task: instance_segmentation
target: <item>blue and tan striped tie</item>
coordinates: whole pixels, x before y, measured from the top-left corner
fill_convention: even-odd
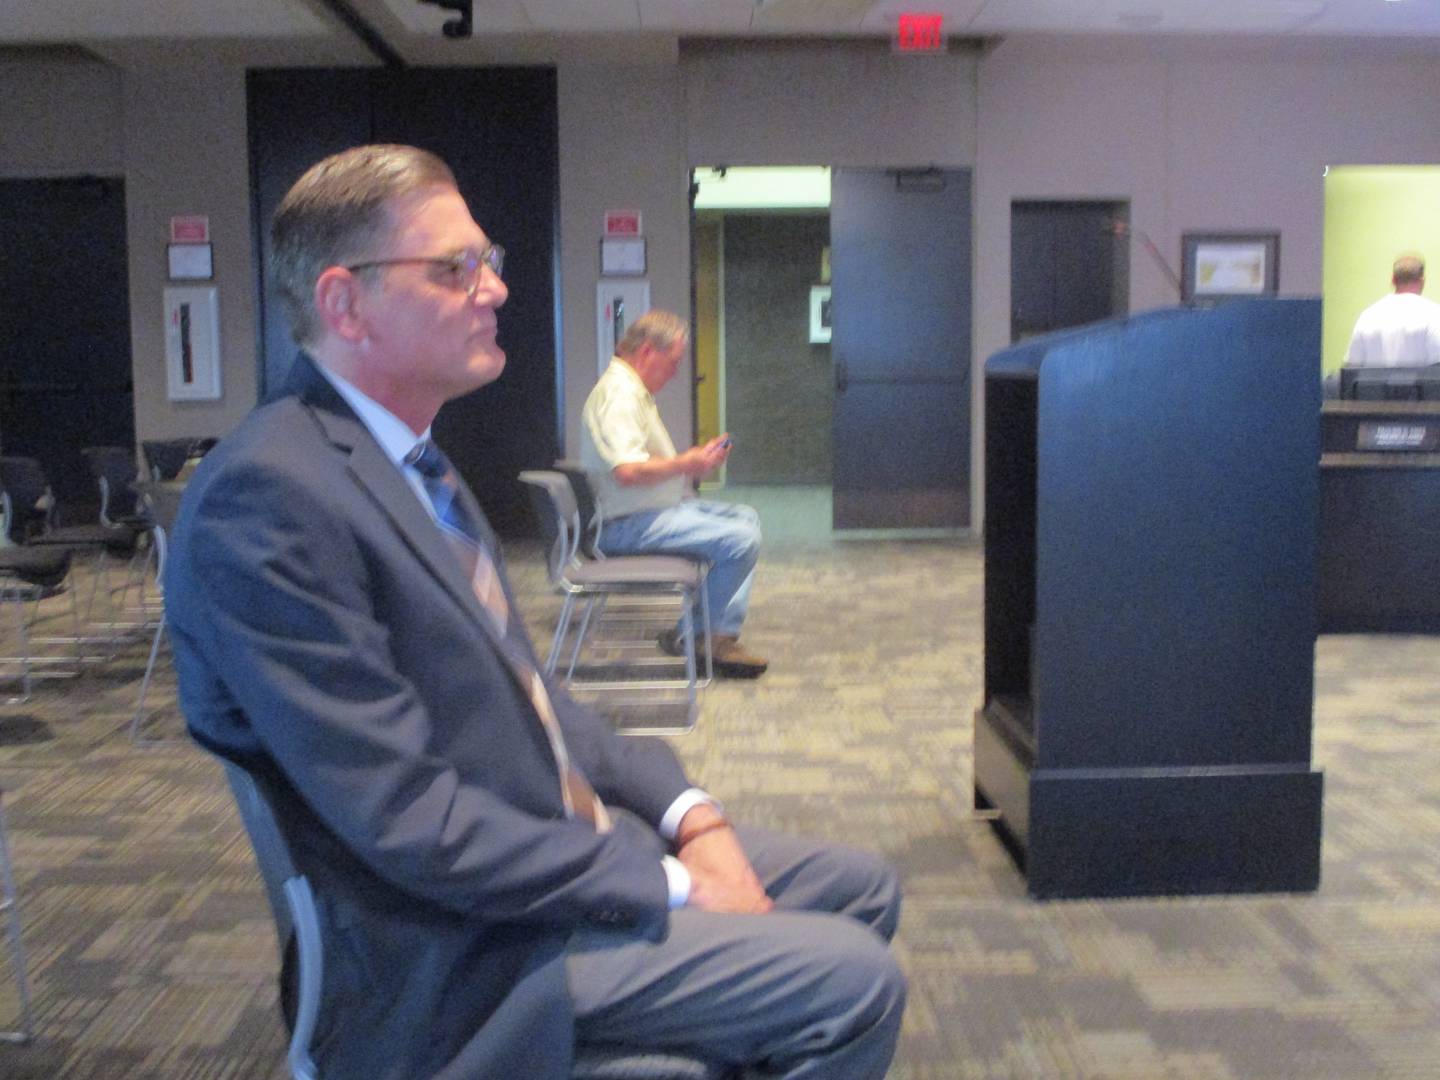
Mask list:
[[[461,500],[459,482],[453,466],[434,442],[426,438],[406,455],[405,463],[417,469],[441,530],[470,580],[472,589],[502,638],[507,636],[509,607],[497,568],[484,540],[485,533]],[[561,779],[562,800],[568,815],[590,820],[601,833],[610,830],[610,820],[603,804],[579,769],[571,763],[562,732],[542,679],[532,665],[525,662],[514,648],[500,650],[525,687],[550,744]]]

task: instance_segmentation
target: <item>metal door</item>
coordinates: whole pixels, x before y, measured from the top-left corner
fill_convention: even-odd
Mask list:
[[[970,524],[971,187],[969,170],[892,170],[836,169],[831,179],[832,353],[835,371],[833,519],[834,528],[967,528]]]
[[[84,447],[106,445],[133,447],[135,442],[124,180],[105,177],[0,180],[0,389],[0,436],[5,454],[39,458],[57,497],[59,522],[93,521],[98,511],[99,489],[79,451]]]

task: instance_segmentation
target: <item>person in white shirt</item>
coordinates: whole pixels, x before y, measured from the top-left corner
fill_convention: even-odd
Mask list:
[[[1346,365],[1352,367],[1411,367],[1440,363],[1440,305],[1422,295],[1425,284],[1424,260],[1418,255],[1408,254],[1398,257],[1393,265],[1392,280],[1394,292],[1366,308],[1357,319],[1345,360]]]
[[[581,462],[592,484],[600,516],[599,549],[606,554],[664,554],[696,556],[710,562],[706,591],[712,623],[713,660],[717,674],[739,678],[756,678],[768,668],[768,660],[743,649],[737,641],[746,614],[761,542],[758,514],[748,506],[689,497],[689,484],[722,465],[730,452],[730,438],[724,434],[678,454],[661,419],[653,396],[673,377],[689,345],[689,326],[674,313],[653,310],[636,319],[616,346],[616,354],[587,399],[582,415]],[[676,656],[681,652],[678,629],[660,635],[660,648]]]

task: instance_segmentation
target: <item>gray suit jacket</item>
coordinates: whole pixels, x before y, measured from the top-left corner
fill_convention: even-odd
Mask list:
[[[533,647],[515,617],[504,641],[496,636],[451,551],[412,489],[335,390],[303,355],[283,396],[258,408],[205,458],[185,493],[166,568],[166,599],[183,711],[197,741],[255,774],[269,794],[297,867],[311,878],[320,899],[327,960],[315,1052],[326,1080],[567,1076],[574,1039],[562,951],[570,931],[586,925],[635,925],[637,933],[664,933],[668,896],[655,835],[626,820],[608,836],[565,817],[553,753],[505,650],[534,667]],[[671,750],[660,740],[617,737],[605,721],[550,686],[572,757],[606,801],[653,825],[689,782]]]

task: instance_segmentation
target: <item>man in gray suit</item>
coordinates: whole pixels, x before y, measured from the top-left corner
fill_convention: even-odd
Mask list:
[[[905,984],[885,944],[899,917],[899,884],[884,862],[856,850],[732,828],[716,801],[693,785],[664,741],[616,736],[607,723],[540,676],[491,534],[475,502],[428,436],[441,404],[497,379],[506,360],[496,341],[496,313],[506,300],[502,252],[475,223],[443,162],[411,147],[356,148],[318,163],[298,181],[275,214],[273,269],[303,351],[283,396],[258,408],[205,459],[188,486],[171,545],[165,590],[184,714],[197,741],[254,774],[272,805],[296,863],[318,892],[327,964],[315,1054],[326,1080],[563,1079],[577,1041],[680,1049],[787,1078],[879,1079],[894,1054]]]

